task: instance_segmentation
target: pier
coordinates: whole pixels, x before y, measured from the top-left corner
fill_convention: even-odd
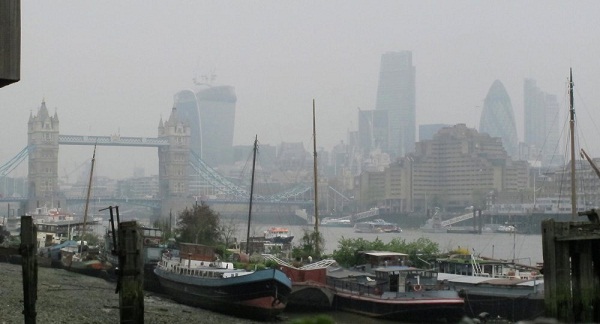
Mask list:
[[[580,221],[558,222],[553,219],[543,220],[542,225],[542,232],[544,265],[543,270],[545,285],[545,302],[546,316],[568,323],[578,322],[595,323],[600,322],[600,225],[596,211],[592,210],[588,212],[580,212],[579,216],[588,216],[590,221]]]

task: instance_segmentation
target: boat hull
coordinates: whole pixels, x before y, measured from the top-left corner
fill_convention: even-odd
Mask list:
[[[144,263],[144,278],[143,289],[147,291],[158,293],[165,293],[165,292],[160,283],[159,278],[154,271],[157,265],[156,263]]]
[[[334,293],[330,287],[316,282],[303,282],[299,283],[293,282],[291,293],[288,299],[288,308],[314,310],[314,309],[327,310],[332,308],[334,299]]]
[[[294,236],[286,236],[284,237],[278,237],[266,238],[266,241],[273,242],[271,243],[289,244],[293,240]]]
[[[476,317],[484,311],[495,317],[499,317],[513,322],[531,320],[544,316],[545,312],[544,300],[543,296],[511,296],[513,297],[485,294],[480,294],[473,292],[464,291],[460,293],[464,298],[467,312],[467,316]]]
[[[285,264],[280,264],[279,268],[292,282],[292,290],[288,299],[288,308],[312,310],[318,309],[323,310],[327,310],[332,308],[334,296],[333,289],[327,283],[327,268],[321,266],[313,268],[298,268]]]
[[[464,315],[464,301],[454,291],[441,291],[406,294],[402,294],[398,297],[390,295],[375,296],[371,295],[338,290],[335,295],[334,304],[335,309],[351,312],[375,318],[394,320],[413,323],[432,323],[436,322],[457,323]]]
[[[157,267],[154,271],[158,278],[163,289],[178,302],[189,305],[249,318],[268,319],[278,315],[284,310],[291,290],[291,282],[282,272],[272,269],[260,270],[248,275],[231,278],[201,278],[174,273]]]

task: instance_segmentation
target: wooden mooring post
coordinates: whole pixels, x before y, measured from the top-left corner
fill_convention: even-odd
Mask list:
[[[38,273],[37,264],[37,256],[36,252],[37,248],[37,230],[34,224],[31,216],[21,216],[21,230],[20,237],[21,241],[20,248],[20,254],[22,257],[22,271],[23,285],[24,307],[23,311],[25,324],[36,324],[36,312],[37,288]]]
[[[577,322],[594,323],[600,322],[600,223],[594,221],[590,222],[558,222],[551,219],[542,221],[542,237],[544,266],[543,266],[545,297],[545,315],[567,323]],[[588,213],[596,213],[593,211],[580,213],[581,216],[586,215],[592,220]]]
[[[118,224],[118,246],[119,264],[118,283],[120,310],[120,323],[144,323],[144,305],[143,282],[143,236],[134,220],[129,222],[123,222]]]

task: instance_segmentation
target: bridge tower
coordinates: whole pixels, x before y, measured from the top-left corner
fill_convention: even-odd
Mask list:
[[[159,123],[158,130],[158,137],[168,139],[169,145],[164,147],[159,147],[158,153],[159,157],[159,194],[162,201],[161,205],[161,216],[166,217],[171,210],[176,216],[176,213],[185,209],[188,195],[189,181],[189,175],[190,141],[191,132],[189,124],[178,117],[177,110],[174,106],[168,120],[163,123],[162,117]]]
[[[30,114],[28,125],[28,145],[30,149],[29,155],[28,172],[28,201],[26,211],[33,212],[38,207],[60,207],[58,180],[59,120],[56,111],[53,116],[50,116],[44,100],[42,102],[37,115]]]

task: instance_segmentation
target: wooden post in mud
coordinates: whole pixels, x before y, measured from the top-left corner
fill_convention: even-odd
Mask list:
[[[542,221],[542,236],[544,264],[543,268],[545,296],[545,315],[566,323],[577,322],[600,322],[600,224],[593,222],[556,222],[552,219]]]
[[[144,323],[144,305],[143,282],[143,237],[135,221],[119,223],[118,231],[119,270],[119,285],[120,323]]]
[[[21,216],[21,228],[20,239],[21,237],[20,252],[22,259],[23,295],[24,297],[24,324],[36,324],[36,311],[35,309],[37,297],[37,282],[38,276],[36,248],[37,248],[37,230],[34,224],[31,216]]]

